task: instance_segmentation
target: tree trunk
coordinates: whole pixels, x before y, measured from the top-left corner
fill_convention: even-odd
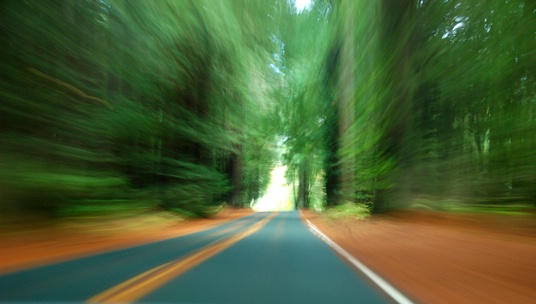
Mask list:
[[[307,161],[302,161],[300,165],[299,173],[298,206],[300,208],[308,208],[309,206],[309,170],[308,166]]]
[[[408,136],[411,131],[414,112],[410,88],[412,79],[410,56],[411,40],[407,34],[411,32],[412,14],[413,0],[384,0],[381,5],[382,15],[382,37],[385,56],[391,59],[386,72],[386,81],[391,87],[385,106],[388,110],[383,113],[383,123],[385,131],[381,140],[386,158],[390,158],[396,161],[397,170],[390,174],[388,184],[395,185],[387,189],[379,189],[373,211],[377,213],[385,212],[389,209],[404,207],[403,203],[409,200],[411,181],[407,176],[411,176],[412,156],[412,148],[408,141]]]
[[[231,204],[234,206],[243,206],[242,195],[242,186],[243,164],[242,147],[239,147],[238,152],[233,154],[232,158],[233,158],[232,174],[231,183],[232,181],[231,200]]]
[[[340,73],[340,86],[341,94],[338,105],[339,121],[339,145],[340,177],[341,195],[338,203],[355,200],[355,161],[353,153],[353,136],[351,128],[355,121],[355,103],[354,99],[355,91],[355,42],[354,38],[355,34],[355,29],[354,16],[349,13],[354,11],[348,8],[345,12],[343,23],[343,32],[344,38],[342,42]],[[341,7],[352,7],[351,0],[341,2]]]

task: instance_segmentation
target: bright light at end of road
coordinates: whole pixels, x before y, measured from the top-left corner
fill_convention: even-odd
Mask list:
[[[256,212],[269,211],[289,211],[294,209],[294,206],[292,202],[291,189],[285,178],[286,166],[276,166],[271,173],[271,180],[265,195],[257,200],[252,207]]]

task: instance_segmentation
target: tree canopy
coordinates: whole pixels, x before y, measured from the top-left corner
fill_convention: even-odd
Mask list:
[[[409,207],[448,209],[469,205],[534,205],[536,201],[536,22],[536,7],[533,1],[519,0],[482,1],[462,0],[431,1],[425,0],[316,0],[299,10],[291,0],[152,1],[134,0],[21,1],[8,0],[1,3],[0,40],[0,208],[6,212],[37,211],[54,217],[122,210],[166,209],[204,217],[222,203],[244,207],[264,194],[272,167],[280,161],[287,166],[288,181],[294,184],[296,206],[365,203],[376,212]]]

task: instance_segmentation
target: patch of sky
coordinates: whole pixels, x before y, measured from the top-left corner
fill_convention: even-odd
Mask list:
[[[300,13],[304,11],[305,10],[310,10],[312,5],[311,0],[294,0],[294,3],[297,13]]]
[[[280,68],[274,64],[272,63],[269,64],[270,67],[275,73],[280,74],[281,72]]]
[[[280,74],[282,73],[282,70],[285,70],[284,59],[285,49],[284,51],[285,45],[275,34],[271,34],[270,38],[272,42],[276,45],[277,51],[273,53],[272,54],[272,58],[274,59],[274,63],[270,63],[269,65],[270,67],[275,73]]]

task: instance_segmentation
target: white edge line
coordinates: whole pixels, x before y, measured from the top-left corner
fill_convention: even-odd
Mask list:
[[[354,266],[363,273],[393,299],[397,302],[401,304],[414,304],[414,303],[386,281],[363,264],[341,247],[324,234],[313,224],[308,220],[306,220],[309,230],[332,248],[338,253],[346,259]]]

